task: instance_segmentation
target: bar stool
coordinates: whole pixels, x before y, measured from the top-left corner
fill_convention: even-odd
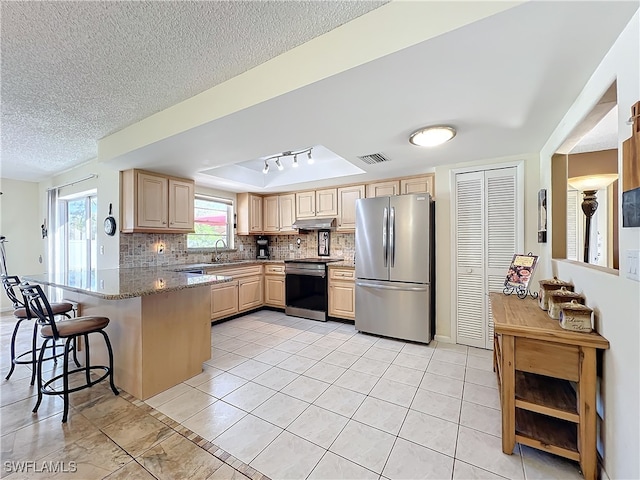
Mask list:
[[[5,379],[9,380],[15,368],[15,365],[22,364],[30,364],[32,368],[31,380],[30,385],[34,384],[36,373],[36,366],[39,349],[37,347],[37,333],[39,325],[38,320],[34,321],[32,340],[32,349],[16,356],[15,347],[15,342],[21,323],[30,318],[24,304],[17,296],[14,289],[21,284],[19,277],[15,276],[2,275],[2,283],[7,296],[13,305],[14,311],[14,315],[18,320],[14,328],[12,336],[10,349],[11,353],[11,367]],[[73,305],[67,302],[51,303],[51,308],[54,315],[61,315],[67,318],[71,318],[69,314],[73,309]],[[60,345],[53,344],[48,347],[52,352],[50,356],[44,358],[43,362],[52,359],[56,362],[58,357],[62,356],[64,353],[56,353],[56,347]],[[74,359],[79,367],[80,366],[75,355],[75,348],[74,350]],[[29,355],[29,359],[22,359]]]
[[[85,316],[59,322],[55,321],[51,306],[39,285],[19,285],[24,299],[25,308],[39,319],[42,325],[41,332],[44,342],[40,352],[37,364],[38,392],[38,400],[32,412],[36,413],[42,400],[42,395],[63,395],[64,403],[63,423],[67,421],[69,406],[69,394],[92,386],[109,377],[110,386],[115,395],[120,394],[114,385],[113,374],[113,353],[110,341],[104,329],[109,323],[109,318],[97,316]],[[63,373],[52,378],[44,383],[42,379],[42,365],[46,346],[51,341],[55,342],[59,339],[65,339]],[[103,336],[107,348],[109,359],[109,365],[90,365],[90,352],[88,335],[97,332]],[[68,357],[69,352],[79,336],[84,337],[85,359],[85,367],[69,370]],[[69,387],[69,375],[84,371],[86,383],[72,388]],[[91,377],[91,370],[100,370],[104,371],[103,375],[93,381]],[[64,388],[56,390],[51,385],[62,377]]]

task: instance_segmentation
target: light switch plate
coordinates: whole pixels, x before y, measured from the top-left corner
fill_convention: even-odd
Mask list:
[[[640,281],[640,250],[626,250],[626,277],[636,281]]]

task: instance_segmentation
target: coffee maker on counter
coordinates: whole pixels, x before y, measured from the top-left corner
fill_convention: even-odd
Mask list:
[[[259,236],[257,240],[257,259],[270,259],[269,245],[269,241],[267,237],[263,236]]]

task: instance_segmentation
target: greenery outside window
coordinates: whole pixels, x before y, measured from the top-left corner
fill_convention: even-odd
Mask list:
[[[219,240],[223,240],[227,248],[233,248],[233,204],[231,200],[201,195],[196,195],[194,205],[195,210],[194,221],[194,228],[195,232],[187,235],[187,249],[213,249],[217,241],[220,249],[224,248]]]

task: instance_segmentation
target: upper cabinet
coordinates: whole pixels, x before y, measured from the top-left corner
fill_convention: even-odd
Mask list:
[[[434,182],[435,174],[430,174],[421,176],[406,178],[400,180],[400,190],[401,194],[424,193],[429,193],[433,199],[435,196],[435,187]]]
[[[301,192],[295,194],[296,202],[296,218],[325,217],[335,216],[338,214],[337,199],[337,188],[329,189]]]
[[[259,234],[263,232],[263,197],[250,193],[239,193],[237,196],[237,235],[248,235]]]
[[[121,215],[120,224],[122,233],[141,232],[152,233],[156,232],[169,233],[182,233],[194,231],[194,197],[195,189],[193,180],[172,177],[135,169],[120,172],[121,182]]]
[[[281,233],[295,233],[298,231],[292,227],[294,222],[295,222],[296,218],[295,194],[291,193],[278,196],[279,229]]]
[[[263,197],[263,233],[277,233],[280,231],[279,212],[279,204],[277,195]]]
[[[337,188],[338,208],[338,218],[337,231],[355,231],[355,208],[356,200],[365,197],[365,185],[353,185],[355,186],[343,187]]]
[[[400,181],[396,180],[391,181],[387,181],[368,184],[366,186],[366,198],[385,196],[391,196],[400,194]]]

